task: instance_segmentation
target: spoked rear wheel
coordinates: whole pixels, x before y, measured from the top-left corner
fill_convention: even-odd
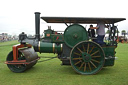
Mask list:
[[[88,41],[83,41],[75,45],[71,51],[70,56],[70,62],[72,67],[77,73],[82,74],[88,75],[91,74],[95,74],[101,70],[104,64],[105,60],[104,52],[101,47],[101,45],[100,47],[97,43]]]

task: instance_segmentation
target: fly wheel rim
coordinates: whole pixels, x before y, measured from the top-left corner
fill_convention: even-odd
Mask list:
[[[70,53],[70,62],[72,67],[77,73],[85,75],[89,75],[98,73],[102,68],[104,65],[105,59],[105,55],[103,50],[100,45],[94,42],[88,41],[82,41],[80,42],[73,47]],[[77,53],[78,51],[80,53]],[[76,53],[74,53],[75,51]]]
[[[27,64],[13,64],[15,65],[11,64],[7,64],[8,68],[13,72],[18,73],[24,72],[27,68]],[[8,61],[12,61],[13,59],[13,51],[11,51],[8,55],[6,60]],[[25,58],[22,53],[18,51],[19,56],[18,54],[18,60],[25,60]]]

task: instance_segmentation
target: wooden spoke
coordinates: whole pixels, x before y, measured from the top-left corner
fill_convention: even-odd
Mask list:
[[[79,68],[79,70],[82,68],[85,62],[83,62]]]
[[[89,62],[96,68],[97,68],[95,64],[91,61]]]
[[[95,46],[93,46],[89,53],[90,54],[91,53]]]
[[[73,53],[79,56],[81,56],[81,54],[75,52]]]
[[[89,49],[89,44],[88,42],[87,53],[88,55]]]
[[[104,58],[105,56],[103,51],[105,51],[101,49],[104,49],[100,47],[97,43],[89,41],[82,41],[80,42],[73,47],[70,54],[70,61],[71,65],[76,72],[80,74],[87,75],[95,74],[101,70],[103,68],[105,61],[104,59],[106,58]]]
[[[80,63],[82,61],[79,61],[74,64],[75,65],[76,65]]]
[[[86,64],[85,62],[84,69],[84,73],[86,70]]]
[[[80,49],[77,47],[78,50],[82,53],[81,49]]]
[[[95,52],[91,54],[91,56],[99,52],[99,50],[95,51]]]
[[[78,60],[83,58],[73,58],[73,60]]]
[[[92,70],[89,62],[88,61],[89,70],[91,71]]]
[[[91,56],[96,58],[98,57],[102,57],[100,56]]]
[[[91,60],[95,62],[100,63],[99,61],[92,59]]]
[[[85,48],[83,44],[82,46],[83,46],[84,53],[85,52]]]

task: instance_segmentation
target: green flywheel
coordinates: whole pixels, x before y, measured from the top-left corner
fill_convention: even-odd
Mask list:
[[[71,51],[70,56],[70,60],[72,68],[78,73],[81,74],[89,75],[90,74],[95,74],[101,70],[104,65],[105,59],[105,55],[103,50],[97,43],[89,41],[83,41],[79,43],[74,46]]]
[[[77,24],[73,24],[73,25],[68,26],[64,32],[64,40],[67,46],[71,47],[71,48],[77,44],[79,42],[86,40],[88,40],[88,34],[85,28],[81,25]]]

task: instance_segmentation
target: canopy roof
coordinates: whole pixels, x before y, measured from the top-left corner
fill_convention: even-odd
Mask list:
[[[88,24],[96,24],[100,21],[104,21],[106,23],[104,24],[109,24],[116,23],[127,19],[125,18],[106,18],[92,17],[41,17],[41,19],[42,19],[48,23],[75,23]]]

